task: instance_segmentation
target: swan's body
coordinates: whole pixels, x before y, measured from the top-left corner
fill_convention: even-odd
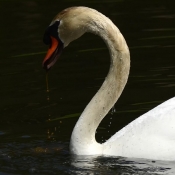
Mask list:
[[[44,60],[43,65],[47,70],[55,63],[56,57],[60,52],[63,47],[68,45],[72,41],[78,38],[86,32],[94,33],[100,36],[105,42],[109,50],[111,58],[111,63],[108,75],[99,90],[86,107],[73,130],[70,143],[70,150],[72,154],[83,155],[106,155],[143,158],[165,160],[175,160],[175,98],[170,99],[147,113],[138,118],[119,131],[107,141],[102,144],[97,143],[95,139],[95,133],[98,126],[101,121],[117,100],[121,94],[128,78],[130,66],[130,56],[128,47],[124,38],[116,26],[105,16],[95,10],[85,7],[74,7],[65,10],[58,14],[53,20],[45,33],[44,42],[51,45],[51,46]]]

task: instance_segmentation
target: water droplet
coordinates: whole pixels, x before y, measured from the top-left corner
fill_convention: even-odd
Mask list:
[[[46,72],[46,91],[49,92],[48,77],[48,72]]]
[[[112,116],[115,112],[116,114],[116,110],[114,105],[111,109],[110,113],[111,113]]]

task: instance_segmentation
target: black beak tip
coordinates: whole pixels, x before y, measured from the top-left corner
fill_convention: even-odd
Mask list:
[[[43,69],[46,69],[44,70],[49,71],[51,67],[50,68],[47,64],[47,62],[44,62],[42,65]]]

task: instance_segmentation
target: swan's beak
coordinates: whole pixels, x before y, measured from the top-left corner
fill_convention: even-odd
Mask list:
[[[62,42],[52,36],[50,36],[51,42],[51,47],[49,48],[45,57],[42,64],[44,69],[49,70],[55,63],[59,57],[63,49],[63,43],[60,43]]]

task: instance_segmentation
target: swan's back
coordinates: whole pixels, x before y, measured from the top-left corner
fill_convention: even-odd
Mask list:
[[[175,97],[174,97],[161,104],[143,115],[136,119],[118,132],[107,141],[104,145],[104,154],[110,155],[114,155],[115,152],[117,156],[135,157],[155,159],[170,160],[175,160]]]

